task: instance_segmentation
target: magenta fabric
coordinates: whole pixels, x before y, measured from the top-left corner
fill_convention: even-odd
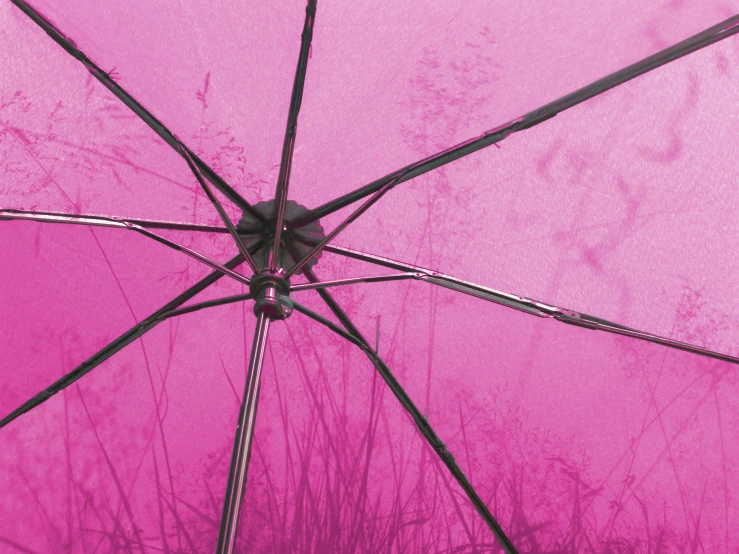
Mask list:
[[[739,395],[736,364],[623,336],[576,327],[415,280],[347,285],[328,289],[428,419],[520,553],[730,553],[738,550]],[[739,37],[694,52],[493,145],[394,188],[331,243],[443,272],[458,278],[737,357],[739,289],[738,161]],[[0,8],[0,419],[213,272],[209,266],[116,221],[167,222],[191,228],[149,230],[224,265],[239,251],[184,159],[20,10],[7,1]],[[615,2],[318,2],[288,198],[313,209],[408,164],[487,131],[739,13],[736,0]],[[240,301],[162,320],[69,387],[0,429],[0,553],[206,552],[215,550],[235,427],[254,331],[253,301]],[[261,387],[255,437],[236,552],[501,552],[491,532],[359,348],[297,311],[288,320],[272,322]],[[252,204],[273,199],[305,10],[304,1],[261,3],[34,1],[32,5]],[[321,280],[389,274],[394,271],[325,251],[313,269]],[[247,285],[223,276],[181,306],[248,293]],[[99,216],[104,225],[3,220],[23,212]],[[291,298],[341,325],[314,291],[293,291]],[[223,193],[215,192],[235,225],[243,213]],[[320,220],[327,232],[349,215],[349,207]]]
[[[736,354],[737,328],[732,319],[739,309],[739,284],[735,277],[739,261],[734,245],[739,239],[734,188],[739,176],[733,145],[739,141],[739,128],[733,106],[737,99],[736,73],[739,68],[739,40],[734,37],[658,69],[595,98],[529,130],[513,135],[495,147],[478,152],[393,189],[391,202],[381,202],[340,236],[340,244],[410,261],[499,289],[599,316],[640,329]],[[438,114],[430,110],[426,98],[446,94],[441,86],[426,92],[419,86],[419,112],[405,112],[419,158],[440,147],[434,132],[441,118],[453,126],[459,119],[455,108],[443,103]],[[712,332],[687,334],[674,326],[689,296],[698,294],[706,309],[697,315]],[[426,132],[421,109],[435,124]],[[424,241],[419,249],[419,231],[428,223]],[[386,222],[407,221],[401,229]],[[342,214],[335,214],[326,220],[339,221]],[[367,182],[385,173],[379,170]],[[357,180],[347,190],[366,181]]]

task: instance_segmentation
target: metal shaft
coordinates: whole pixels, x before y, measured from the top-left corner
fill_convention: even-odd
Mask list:
[[[237,532],[241,503],[243,498],[254,430],[261,372],[263,364],[269,326],[271,319],[262,313],[258,315],[250,360],[246,380],[245,391],[239,415],[239,419],[235,437],[231,463],[218,540],[217,554],[232,554]]]

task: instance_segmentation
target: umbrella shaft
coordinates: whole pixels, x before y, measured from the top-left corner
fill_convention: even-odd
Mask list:
[[[240,411],[238,426],[236,432],[228,481],[218,540],[217,554],[232,554],[237,532],[240,509],[245,489],[246,479],[254,431],[261,373],[264,357],[270,320],[265,314],[259,314],[257,321],[251,355],[246,379],[245,392]]]

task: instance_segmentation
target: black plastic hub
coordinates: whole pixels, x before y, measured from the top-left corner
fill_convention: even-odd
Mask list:
[[[264,223],[246,211],[237,225],[237,229],[247,247],[251,247],[260,241],[263,245],[252,255],[259,269],[265,270],[269,265],[269,257],[273,247],[275,232],[275,200],[256,203],[253,208],[268,220]],[[287,271],[295,264],[295,258],[302,259],[311,249],[313,245],[319,242],[326,236],[319,220],[298,228],[283,230],[281,244],[278,254],[277,266]],[[285,221],[288,222],[308,211],[305,207],[291,200],[287,200],[285,208]],[[304,265],[310,268],[318,262],[321,254],[317,253]]]

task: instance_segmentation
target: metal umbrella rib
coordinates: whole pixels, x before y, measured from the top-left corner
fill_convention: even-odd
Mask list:
[[[328,283],[324,286],[336,286],[355,283],[410,279],[419,280],[479,298],[530,314],[593,330],[598,330],[644,341],[734,364],[739,364],[739,357],[639,330],[635,329],[594,316],[504,292],[456,278],[439,272],[372,254],[366,253],[336,245],[327,245],[324,250],[343,256],[367,262],[371,264],[407,272],[396,276],[346,279],[344,283]],[[311,287],[307,285],[296,285],[295,290]],[[317,289],[320,283],[311,285]]]
[[[364,213],[382,197],[397,181],[393,180],[382,187],[378,190],[349,216],[332,230],[322,241],[317,244],[306,254],[301,259],[297,260],[295,264],[287,273],[287,277],[294,275],[317,254],[321,252],[328,243],[340,233],[349,225]]]
[[[374,351],[355,325],[325,288],[317,288],[316,290],[325,303],[343,325],[346,331],[321,316],[302,306],[295,304],[295,309],[329,327],[333,331],[356,344],[367,354],[380,375],[402,406],[409,414],[426,441],[439,457],[465,492],[470,501],[491,531],[502,548],[509,554],[516,554],[517,550],[490,511],[460,469],[452,455],[394,376],[388,367]],[[319,280],[310,268],[303,267],[302,272],[310,283],[319,283]],[[296,254],[293,246],[288,244],[289,253],[295,260]]]
[[[78,224],[84,220],[83,224],[109,226],[107,222],[127,222],[148,229],[159,229],[208,233],[226,234],[230,233],[229,228],[211,225],[173,221],[108,216],[99,214],[74,214],[70,213],[30,210],[8,209],[0,208],[0,220],[7,219],[23,219],[54,222],[59,223]],[[244,232],[239,235],[246,235]]]
[[[219,270],[207,276],[118,337],[84,362],[10,413],[0,421],[0,429],[23,414],[38,406],[88,373],[129,344],[140,337],[163,321],[172,317],[194,312],[207,308],[250,299],[250,294],[228,297],[194,304],[185,308],[179,307],[218,281],[226,274]],[[240,253],[223,265],[229,272],[245,262]],[[252,253],[264,245],[261,240],[251,247]]]
[[[173,312],[180,306],[219,280],[223,276],[223,272],[217,271],[209,275],[191,287],[121,335],[84,362],[10,413],[0,421],[0,429],[25,413],[33,409],[72,384],[94,369],[129,344],[140,337],[166,319],[178,314]],[[228,268],[234,268],[244,262],[240,254],[224,264]]]
[[[294,274],[342,231],[365,212],[395,186],[489,146],[500,142],[513,133],[533,127],[574,106],[659,67],[731,36],[739,32],[739,14],[687,39],[595,82],[500,126],[485,132],[479,137],[473,138],[387,175],[367,185],[298,216],[288,223],[287,228],[292,229],[307,225],[369,196],[369,198],[338,225],[288,272],[288,277]]]
[[[276,187],[275,199],[276,219],[274,240],[272,254],[270,261],[270,268],[273,272],[277,267],[281,236],[283,231],[284,217],[288,193],[293,154],[295,145],[298,119],[302,100],[315,19],[317,0],[309,0],[306,7],[306,13],[302,35],[301,46],[292,91],[278,179]]]
[[[100,217],[54,215],[39,213],[0,210],[0,220],[4,219],[27,220],[49,223],[61,223],[98,226],[128,229],[138,233],[168,247],[185,254],[247,286],[250,284],[250,280],[245,276],[210,258],[174,241],[165,238],[135,223],[125,220],[118,220],[110,218]]]
[[[533,127],[572,107],[657,68],[717,42],[739,33],[739,15],[736,15],[687,39],[556,100],[509,122],[484,132],[479,136],[470,139],[391,173],[375,181],[313,209],[289,222],[287,228],[298,228],[326,216],[379,191],[386,191],[395,186],[489,146],[500,142],[513,133]]]
[[[228,228],[201,224],[195,224],[171,221],[128,218],[119,218],[96,214],[73,214],[57,212],[10,209],[0,209],[0,220],[7,219],[23,219],[73,224],[83,224],[109,226],[107,222],[114,221],[127,222],[148,229],[161,229],[211,233],[228,233]]]
[[[127,106],[158,135],[169,145],[181,155],[189,154],[198,168],[208,180],[241,209],[249,213],[264,223],[267,219],[252,207],[244,198],[170,131],[167,127],[145,108],[130,94],[97,65],[66,36],[41,14],[23,0],[11,0],[18,8],[40,27],[58,44],[68,53],[83,64],[91,75],[96,79]]]
[[[403,408],[408,413],[429,446],[438,456],[463,490],[476,510],[490,529],[501,548],[508,554],[517,554],[517,550],[501,526],[489,510],[456,462],[454,457],[441,440],[421,412],[416,406],[395,377],[390,369],[374,351],[327,292],[319,289],[324,300],[337,317],[348,327],[346,331],[329,320],[296,302],[295,309],[301,313],[327,327],[335,333],[356,345],[366,354],[380,375]]]
[[[187,151],[183,151],[183,155],[186,160],[188,165],[199,184],[206,194],[209,199],[216,209],[222,221],[224,222],[236,245],[253,272],[257,272],[258,268],[255,262],[230,219],[226,213],[219,200],[211,190],[203,178],[192,157]]]

